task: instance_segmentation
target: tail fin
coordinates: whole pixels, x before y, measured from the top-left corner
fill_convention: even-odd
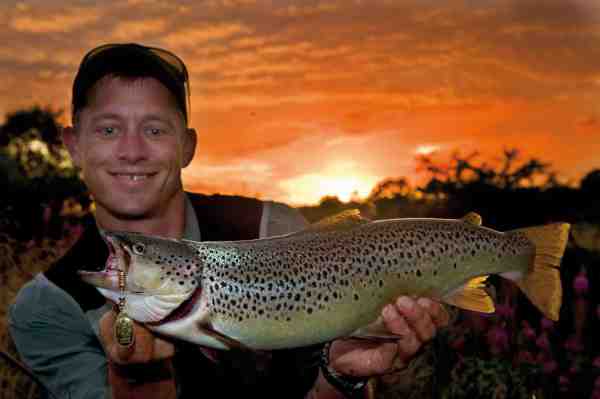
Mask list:
[[[523,233],[535,246],[535,254],[533,266],[528,273],[520,279],[515,281],[521,290],[542,313],[551,320],[558,320],[562,299],[562,289],[559,270],[560,265],[568,240],[570,225],[566,223],[555,223],[547,225],[513,230],[508,233]]]

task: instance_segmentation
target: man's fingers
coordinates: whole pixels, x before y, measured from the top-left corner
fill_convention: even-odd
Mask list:
[[[398,311],[394,305],[386,305],[382,312],[384,322],[387,329],[392,333],[401,337],[403,337],[407,335],[414,334],[404,318]]]
[[[407,297],[400,297],[396,302],[396,307],[398,311],[405,319],[408,324],[415,332],[418,339],[422,342],[429,341],[435,334],[436,328],[429,313],[424,310],[422,306],[412,299]]]
[[[433,322],[436,327],[444,327],[448,325],[450,317],[448,312],[442,304],[436,301],[431,300],[427,298],[418,298],[417,303],[426,310],[430,316]]]
[[[400,368],[404,365],[418,352],[422,345],[422,343],[415,334],[410,334],[397,341],[397,360],[401,361],[400,365],[396,360],[395,368]]]
[[[134,347],[133,355],[128,359],[132,362],[144,363],[153,359],[154,343],[155,338],[149,330],[142,326],[134,322],[134,337],[133,349]],[[119,351],[126,354],[127,352],[126,348],[119,345],[120,347]]]
[[[175,353],[175,349],[174,345],[170,342],[160,338],[156,337],[154,341],[154,345],[153,354],[155,360],[159,360],[166,359],[172,357]]]

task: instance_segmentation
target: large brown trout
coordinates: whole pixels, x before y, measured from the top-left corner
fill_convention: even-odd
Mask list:
[[[222,242],[198,242],[119,232],[106,232],[105,236],[111,250],[105,270],[98,272],[80,272],[83,279],[99,288],[103,295],[116,302],[119,296],[118,279],[119,270],[126,271],[126,313],[132,318],[165,335],[220,349],[228,349],[235,346],[259,350],[290,348],[324,342],[341,337],[374,335],[368,328],[378,317],[383,307],[401,295],[427,297],[465,309],[493,313],[494,305],[484,286],[485,278],[491,274],[498,274],[515,282],[536,307],[549,318],[556,320],[561,306],[562,290],[558,268],[568,240],[569,224],[561,223],[502,232],[481,226],[481,218],[473,212],[461,219],[396,219],[369,221],[360,217],[357,212],[344,212],[298,232],[264,239]]]

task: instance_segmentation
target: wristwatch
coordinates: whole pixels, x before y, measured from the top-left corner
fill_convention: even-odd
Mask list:
[[[369,379],[368,377],[357,377],[341,374],[329,366],[329,354],[331,342],[326,343],[321,352],[320,364],[320,368],[324,377],[328,382],[348,399],[363,399],[365,396],[365,388]]]

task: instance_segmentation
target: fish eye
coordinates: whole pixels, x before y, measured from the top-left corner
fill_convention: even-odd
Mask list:
[[[143,255],[145,251],[145,245],[141,243],[137,243],[132,246],[132,251],[137,255]]]

